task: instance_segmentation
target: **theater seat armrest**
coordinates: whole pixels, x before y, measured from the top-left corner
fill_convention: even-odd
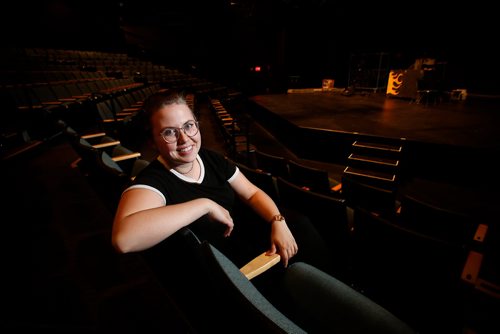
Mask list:
[[[483,262],[483,254],[475,251],[470,251],[468,255],[467,259],[462,272],[461,279],[465,282],[471,285],[478,290],[497,299],[500,299],[500,286],[493,282],[484,279],[480,277],[480,273]]]
[[[122,112],[132,114],[134,112],[141,111],[141,108],[139,107],[135,108],[129,107],[128,108],[124,108],[120,111]]]
[[[133,153],[112,157],[112,160],[116,162],[125,160],[135,158],[137,158],[141,156],[141,153],[139,152],[135,152]]]
[[[470,284],[475,285],[479,276],[479,272],[482,264],[483,256],[481,253],[474,251],[470,251],[469,253],[461,275],[462,280]]]
[[[104,148],[112,146],[115,146],[120,144],[120,141],[113,141],[109,142],[97,144],[91,145],[95,148]]]
[[[252,260],[239,270],[250,280],[264,272],[276,264],[280,262],[280,255],[278,254],[266,255],[266,251]]]
[[[338,184],[331,187],[331,191],[339,193],[337,192],[340,192],[342,189],[342,183],[338,183]]]
[[[479,224],[476,230],[474,237],[474,241],[481,242],[481,243],[484,242],[488,229],[488,225],[484,224]]]
[[[97,132],[99,133],[95,133],[83,135],[80,137],[84,139],[89,139],[93,138],[102,137],[106,135],[106,133],[104,132]]]
[[[128,112],[119,112],[115,114],[117,115],[116,116],[124,117],[132,115],[134,113]]]

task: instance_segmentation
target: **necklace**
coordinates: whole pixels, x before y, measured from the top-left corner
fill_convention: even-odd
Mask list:
[[[185,175],[189,173],[193,170],[195,162],[196,161],[193,161],[191,167],[188,171],[184,172],[178,171],[180,170],[174,169],[174,170],[183,175]]]

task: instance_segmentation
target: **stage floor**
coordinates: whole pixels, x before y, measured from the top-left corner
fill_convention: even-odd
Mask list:
[[[305,93],[258,95],[251,98],[255,103],[300,127],[308,127],[347,132],[354,132],[393,138],[403,138],[414,141],[478,148],[498,148],[500,143],[500,101],[445,101],[435,104],[414,103],[410,100],[392,97],[379,93],[355,94],[348,96],[337,93],[319,93]]]

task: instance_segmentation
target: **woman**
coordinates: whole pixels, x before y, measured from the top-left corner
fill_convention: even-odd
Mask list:
[[[201,239],[206,239],[219,248],[240,267],[266,249],[248,249],[248,247],[266,247],[268,254],[279,253],[284,268],[297,253],[299,248],[297,242],[280,210],[270,197],[246,178],[233,163],[220,154],[203,148],[197,119],[180,92],[172,92],[152,94],[144,106],[153,141],[159,153],[158,158],[150,163],[136,178],[133,185],[124,192],[119,203],[114,220],[112,242],[117,251],[124,253],[147,250],[164,241],[180,229],[187,226]],[[312,229],[302,234],[307,238],[318,233],[310,225],[301,221],[297,228]],[[253,210],[259,218],[237,209],[239,200]],[[270,238],[261,234],[258,241],[247,242],[251,235],[256,236],[266,229],[270,229]]]

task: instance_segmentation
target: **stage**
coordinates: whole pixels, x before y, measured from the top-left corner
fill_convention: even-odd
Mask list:
[[[404,150],[401,174],[401,191],[424,198],[431,203],[469,214],[482,212],[490,220],[495,221],[498,213],[498,187],[500,183],[496,160],[500,150],[500,110],[498,100],[442,101],[437,104],[417,104],[410,100],[388,97],[383,94],[355,94],[347,97],[339,93],[306,93],[302,94],[279,94],[252,96],[251,100],[254,105],[251,111],[254,118],[300,158],[336,164],[343,166],[348,165],[347,158],[352,151],[353,141],[401,142]]]
[[[500,152],[500,104],[498,100],[474,99],[462,101],[451,101],[445,97],[437,103],[417,103],[413,100],[390,97],[380,93],[357,93],[347,96],[339,92],[317,92],[311,93],[276,94],[254,96],[250,98],[252,116],[257,121],[300,158],[347,166],[347,158],[352,152],[353,141],[392,143],[404,146],[404,163],[406,167],[402,176],[405,180],[418,179],[429,179],[441,182],[459,183],[473,175],[475,182],[488,184],[500,182],[495,165],[496,158]]]
[[[410,141],[440,144],[474,148],[487,148],[498,149],[500,145],[500,102],[495,102],[474,100],[468,101],[449,101],[445,96],[440,103],[416,103],[412,100],[393,97],[389,97],[381,93],[357,93],[350,96],[329,92],[312,93],[277,94],[253,96],[252,100],[261,107],[300,127],[308,127],[341,132],[365,134],[391,138],[405,138]]]

